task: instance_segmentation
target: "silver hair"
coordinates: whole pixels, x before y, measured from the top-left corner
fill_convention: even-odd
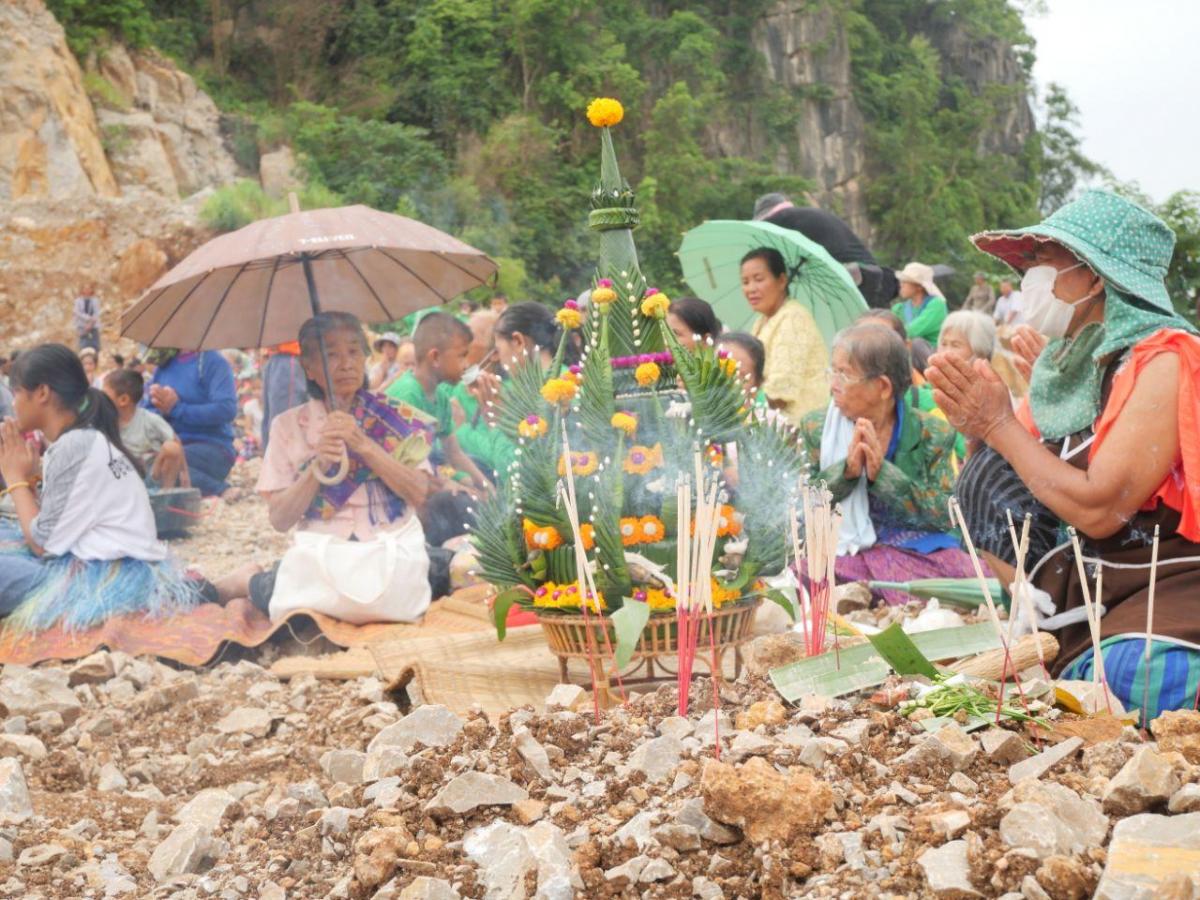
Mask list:
[[[892,386],[894,396],[899,397],[910,388],[912,381],[912,370],[911,357],[907,346],[892,328],[879,322],[867,320],[842,329],[834,338],[832,348],[845,350],[848,356],[867,378],[887,377]]]
[[[958,310],[947,315],[941,328],[941,334],[948,331],[957,332],[965,338],[976,358],[990,360],[994,354],[997,340],[996,327],[992,317],[978,311]]]

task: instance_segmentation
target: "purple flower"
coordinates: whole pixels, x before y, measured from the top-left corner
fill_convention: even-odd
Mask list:
[[[569,299],[564,302],[564,308],[571,309],[578,309],[578,302],[574,299]]]
[[[649,297],[659,293],[659,289],[651,287],[645,291],[644,297]]]
[[[613,284],[611,280],[606,278],[602,278],[597,281],[596,286],[603,288],[612,288]]]

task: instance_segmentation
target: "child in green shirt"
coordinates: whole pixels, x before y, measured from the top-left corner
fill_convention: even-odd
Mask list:
[[[388,397],[409,405],[435,418],[438,440],[445,462],[464,475],[479,489],[488,489],[492,485],[460,446],[456,438],[451,403],[453,388],[459,381],[466,367],[466,358],[472,335],[468,327],[451,315],[437,312],[422,317],[414,335],[416,358],[415,368],[403,374],[385,391]]]

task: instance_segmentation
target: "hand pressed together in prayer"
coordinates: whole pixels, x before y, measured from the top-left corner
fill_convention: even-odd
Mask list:
[[[859,478],[865,469],[869,481],[873,482],[878,475],[884,458],[884,452],[877,433],[872,422],[866,418],[859,418],[856,422],[846,461],[845,476],[851,480]]]
[[[8,486],[30,482],[38,473],[38,454],[32,445],[24,439],[14,420],[10,418],[0,423],[0,476]]]
[[[482,371],[473,383],[469,386],[469,390],[479,403],[481,409],[486,413],[490,408],[492,412],[498,411],[502,382],[500,378],[492,372]]]
[[[1047,344],[1047,339],[1028,325],[1020,325],[1014,331],[1011,339],[1012,349],[1014,350],[1013,363],[1020,373],[1028,382],[1031,378],[1033,366]]]
[[[985,441],[995,429],[1014,418],[1011,398],[1008,389],[987,361],[977,359],[971,364],[955,354],[937,353],[930,358],[925,374],[933,388],[934,401],[945,414],[949,423],[967,437]]]

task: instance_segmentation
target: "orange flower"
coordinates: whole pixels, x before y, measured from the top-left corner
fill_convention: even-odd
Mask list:
[[[740,534],[742,529],[741,519],[739,515],[731,505],[725,504],[720,507],[718,522],[718,536],[736,536]]]
[[[610,127],[620,123],[624,115],[623,105],[615,98],[595,98],[589,103],[586,111],[589,122],[595,127]]]
[[[532,531],[526,532],[527,545],[530,549],[547,551],[555,549],[562,545],[562,538],[558,531],[552,526],[535,527]]]
[[[661,376],[661,369],[655,362],[646,362],[637,366],[635,370],[635,378],[639,386],[648,387],[658,382]]]
[[[718,608],[727,603],[734,602],[740,599],[741,593],[736,589],[728,588],[722,585],[714,578],[711,583],[713,603],[714,607]]]
[[[541,394],[547,402],[564,406],[568,405],[575,396],[577,389],[573,381],[562,378],[552,378],[545,383],[541,389]]]
[[[637,417],[633,414],[628,412],[619,411],[612,416],[611,421],[611,425],[615,428],[625,433],[626,436],[632,438],[635,434],[637,429],[638,423]]]
[[[623,547],[636,546],[640,541],[640,524],[638,519],[633,517],[624,517],[620,519],[619,524]]]
[[[653,543],[663,540],[665,536],[665,527],[663,522],[656,516],[648,515],[642,517],[639,521],[639,535],[641,543]]]
[[[582,523],[580,526],[580,535],[582,544],[585,551],[589,551],[593,549],[595,545],[595,540],[594,529],[592,525],[588,523]]]
[[[632,445],[624,461],[623,468],[626,473],[637,475],[645,475],[663,464],[663,457],[661,444],[656,444],[652,447],[641,445]]]
[[[587,451],[572,453],[571,462],[572,472],[575,477],[586,477],[595,473],[599,464],[599,457],[595,452]],[[565,477],[567,473],[565,457],[560,456],[558,466],[558,473],[560,477]]]
[[[546,434],[548,427],[546,420],[539,416],[535,415],[530,415],[518,424],[518,432],[520,436],[529,439],[535,439]]]
[[[739,366],[737,361],[731,357],[726,357],[718,360],[718,364],[720,368],[727,376],[732,377],[736,376],[739,370]]]

